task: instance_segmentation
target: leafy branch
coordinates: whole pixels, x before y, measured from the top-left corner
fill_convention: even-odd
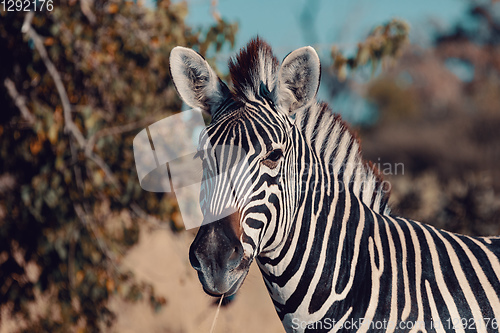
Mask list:
[[[358,44],[356,54],[352,57],[346,57],[334,45],[331,50],[331,56],[334,62],[332,67],[339,80],[343,81],[347,77],[347,69],[354,70],[371,62],[373,72],[377,67],[377,65],[385,59],[394,59],[401,55],[403,49],[408,43],[409,24],[401,20],[394,19],[386,24],[375,28],[364,41]]]

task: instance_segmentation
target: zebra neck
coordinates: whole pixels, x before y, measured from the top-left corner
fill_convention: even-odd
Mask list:
[[[297,318],[318,319],[328,314],[330,318],[340,319],[348,309],[355,311],[362,308],[363,291],[369,294],[370,282],[370,258],[367,246],[357,246],[353,244],[368,244],[374,225],[374,217],[387,213],[387,196],[376,173],[362,161],[358,140],[341,119],[333,114],[326,104],[318,104],[296,116],[295,122],[298,136],[295,140],[298,177],[293,184],[299,184],[293,211],[290,224],[278,224],[283,228],[284,242],[276,249],[258,258],[259,266],[276,309],[283,322]]]
[[[361,291],[369,285],[364,279],[364,274],[353,275],[353,271],[365,273],[369,268],[367,248],[352,245],[368,242],[369,232],[373,227],[363,219],[366,210],[373,212],[355,194],[351,187],[343,190],[337,177],[331,171],[307,145],[297,144],[298,147],[307,146],[296,153],[301,165],[296,184],[301,184],[289,230],[284,231],[285,241],[279,248],[258,258],[259,266],[276,309],[282,321],[298,318],[321,318],[327,311],[330,318],[340,319],[346,308],[353,307],[357,299],[350,290]],[[326,301],[333,294],[337,300],[335,306]],[[311,289],[311,285],[317,286]]]
[[[389,210],[387,204],[389,192],[377,170],[372,164],[363,161],[360,149],[360,143],[355,133],[351,131],[339,115],[335,115],[326,103],[319,103],[296,115],[296,124],[307,143],[317,156],[327,174],[326,185],[325,189],[330,193],[334,182],[339,182],[345,190],[349,189],[365,204],[377,213],[388,214]]]
[[[332,200],[333,196],[320,195],[306,196],[301,204],[285,243],[279,254],[271,258],[259,257],[258,263],[279,317],[284,323],[298,318],[308,321],[319,320],[327,314],[329,318],[340,320],[348,309],[356,309],[361,305],[359,296],[365,292],[369,295],[370,281],[366,280],[370,275],[368,247],[355,246],[354,244],[367,244],[373,227],[370,219],[364,219],[365,215],[373,216],[371,211],[351,192],[337,192],[335,188],[331,191],[337,195],[336,200]]]

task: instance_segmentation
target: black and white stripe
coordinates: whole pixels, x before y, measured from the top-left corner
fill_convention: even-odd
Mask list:
[[[213,118],[200,140],[200,151],[211,151],[207,146],[229,145],[229,153],[218,156],[206,152],[205,179],[210,179],[231,164],[231,158],[243,150],[248,167],[231,171],[230,176],[220,180],[203,182],[201,204],[205,215],[215,216],[231,206],[235,213],[202,227],[191,248],[190,258],[206,291],[211,295],[232,294],[240,287],[253,260],[257,261],[278,314],[288,332],[367,331],[429,332],[458,331],[498,332],[500,316],[500,238],[476,238],[449,233],[411,220],[391,215],[387,206],[388,192],[375,169],[363,162],[357,138],[326,104],[316,103],[315,98],[319,83],[319,59],[312,48],[303,48],[290,53],[280,67],[267,44],[256,38],[230,64],[233,90],[226,87],[199,55],[189,49],[175,48],[171,57],[172,76],[182,98],[192,107],[199,107],[212,114]]]

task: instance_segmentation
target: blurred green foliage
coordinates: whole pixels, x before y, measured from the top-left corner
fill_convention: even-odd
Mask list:
[[[433,118],[464,113],[473,113],[478,116],[497,113],[500,108],[499,91],[500,71],[500,17],[497,13],[499,6],[498,2],[488,1],[478,3],[471,1],[470,6],[462,19],[458,21],[452,29],[435,31],[433,46],[426,49],[413,45],[405,49],[398,63],[369,85],[367,96],[380,108],[383,121],[406,115]]]
[[[181,45],[199,50],[202,55],[211,50],[218,52],[225,43],[233,45],[237,26],[219,19],[210,27],[193,29],[184,23],[188,5],[184,3],[172,4],[168,1],[157,1],[157,9],[153,11],[129,1],[108,0],[82,1],[72,0],[55,4],[52,12],[36,12],[31,22],[32,28],[44,45],[38,45],[29,34],[21,32],[26,13],[0,12],[0,291],[0,305],[11,316],[18,318],[25,332],[97,332],[112,324],[115,316],[108,307],[109,296],[115,295],[131,301],[147,298],[155,309],[169,300],[155,294],[151,286],[137,281],[121,261],[124,254],[138,239],[140,217],[145,211],[167,221],[178,215],[171,197],[142,191],[139,186],[133,158],[132,141],[136,133],[145,126],[179,110],[181,105],[169,76],[169,53],[174,46]],[[40,48],[47,50],[48,60],[54,64],[64,87],[64,94],[56,89],[55,76],[48,71]],[[69,118],[62,99],[65,92],[70,103]],[[39,305],[34,311],[33,300]],[[84,140],[78,140],[78,131]],[[69,123],[75,123],[72,131]]]
[[[345,57],[336,46],[332,46],[331,51],[331,56],[333,60],[333,71],[340,81],[344,81],[347,75],[348,69],[353,70],[359,67],[371,64],[373,73],[381,61],[388,61],[396,58],[401,55],[402,51],[408,42],[409,25],[405,21],[394,19],[385,24],[375,27],[363,42],[358,43],[356,54],[351,57]]]
[[[395,213],[422,221],[450,231],[479,236],[500,235],[500,84],[500,4],[497,0],[486,1],[470,1],[467,11],[450,29],[436,27],[431,45],[425,48],[417,45],[409,45],[401,55],[395,65],[364,86],[363,95],[375,105],[379,114],[378,123],[362,132],[364,152],[369,159],[392,163],[404,163],[406,174],[392,177],[393,188],[391,205]]]

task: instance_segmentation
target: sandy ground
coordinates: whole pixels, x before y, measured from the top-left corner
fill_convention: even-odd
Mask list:
[[[194,236],[186,231],[177,236],[166,230],[142,231],[140,242],[126,255],[125,264],[133,270],[138,278],[153,284],[158,295],[162,295],[167,299],[167,303],[158,313],[154,313],[146,303],[132,304],[117,300],[112,301],[112,307],[118,316],[117,322],[110,332],[129,333],[141,332],[158,333],[176,332],[190,333],[209,332],[217,308],[213,303],[214,299],[204,293],[199,282],[195,271],[191,267],[188,260],[188,248]],[[284,332],[266,289],[258,268],[254,262],[246,280],[232,303],[221,309],[216,325],[215,332],[259,332],[263,333]]]
[[[116,324],[105,332],[122,333],[209,333],[217,309],[213,298],[204,293],[195,271],[189,264],[188,255],[189,245],[194,237],[193,233],[185,232],[175,235],[169,230],[158,229],[153,231],[142,230],[138,244],[132,248],[124,259],[123,264],[134,272],[139,280],[151,283],[155,288],[156,293],[166,298],[167,304],[156,314],[146,301],[134,303],[128,303],[117,298],[112,298],[110,306],[117,316]],[[284,332],[266,289],[258,268],[254,263],[241,289],[233,302],[221,309],[214,332],[236,332],[240,333],[253,332],[265,333]],[[2,311],[0,329],[0,333],[10,333],[15,331],[19,324],[14,320],[6,318],[6,312]],[[39,309],[43,304],[34,305]]]

